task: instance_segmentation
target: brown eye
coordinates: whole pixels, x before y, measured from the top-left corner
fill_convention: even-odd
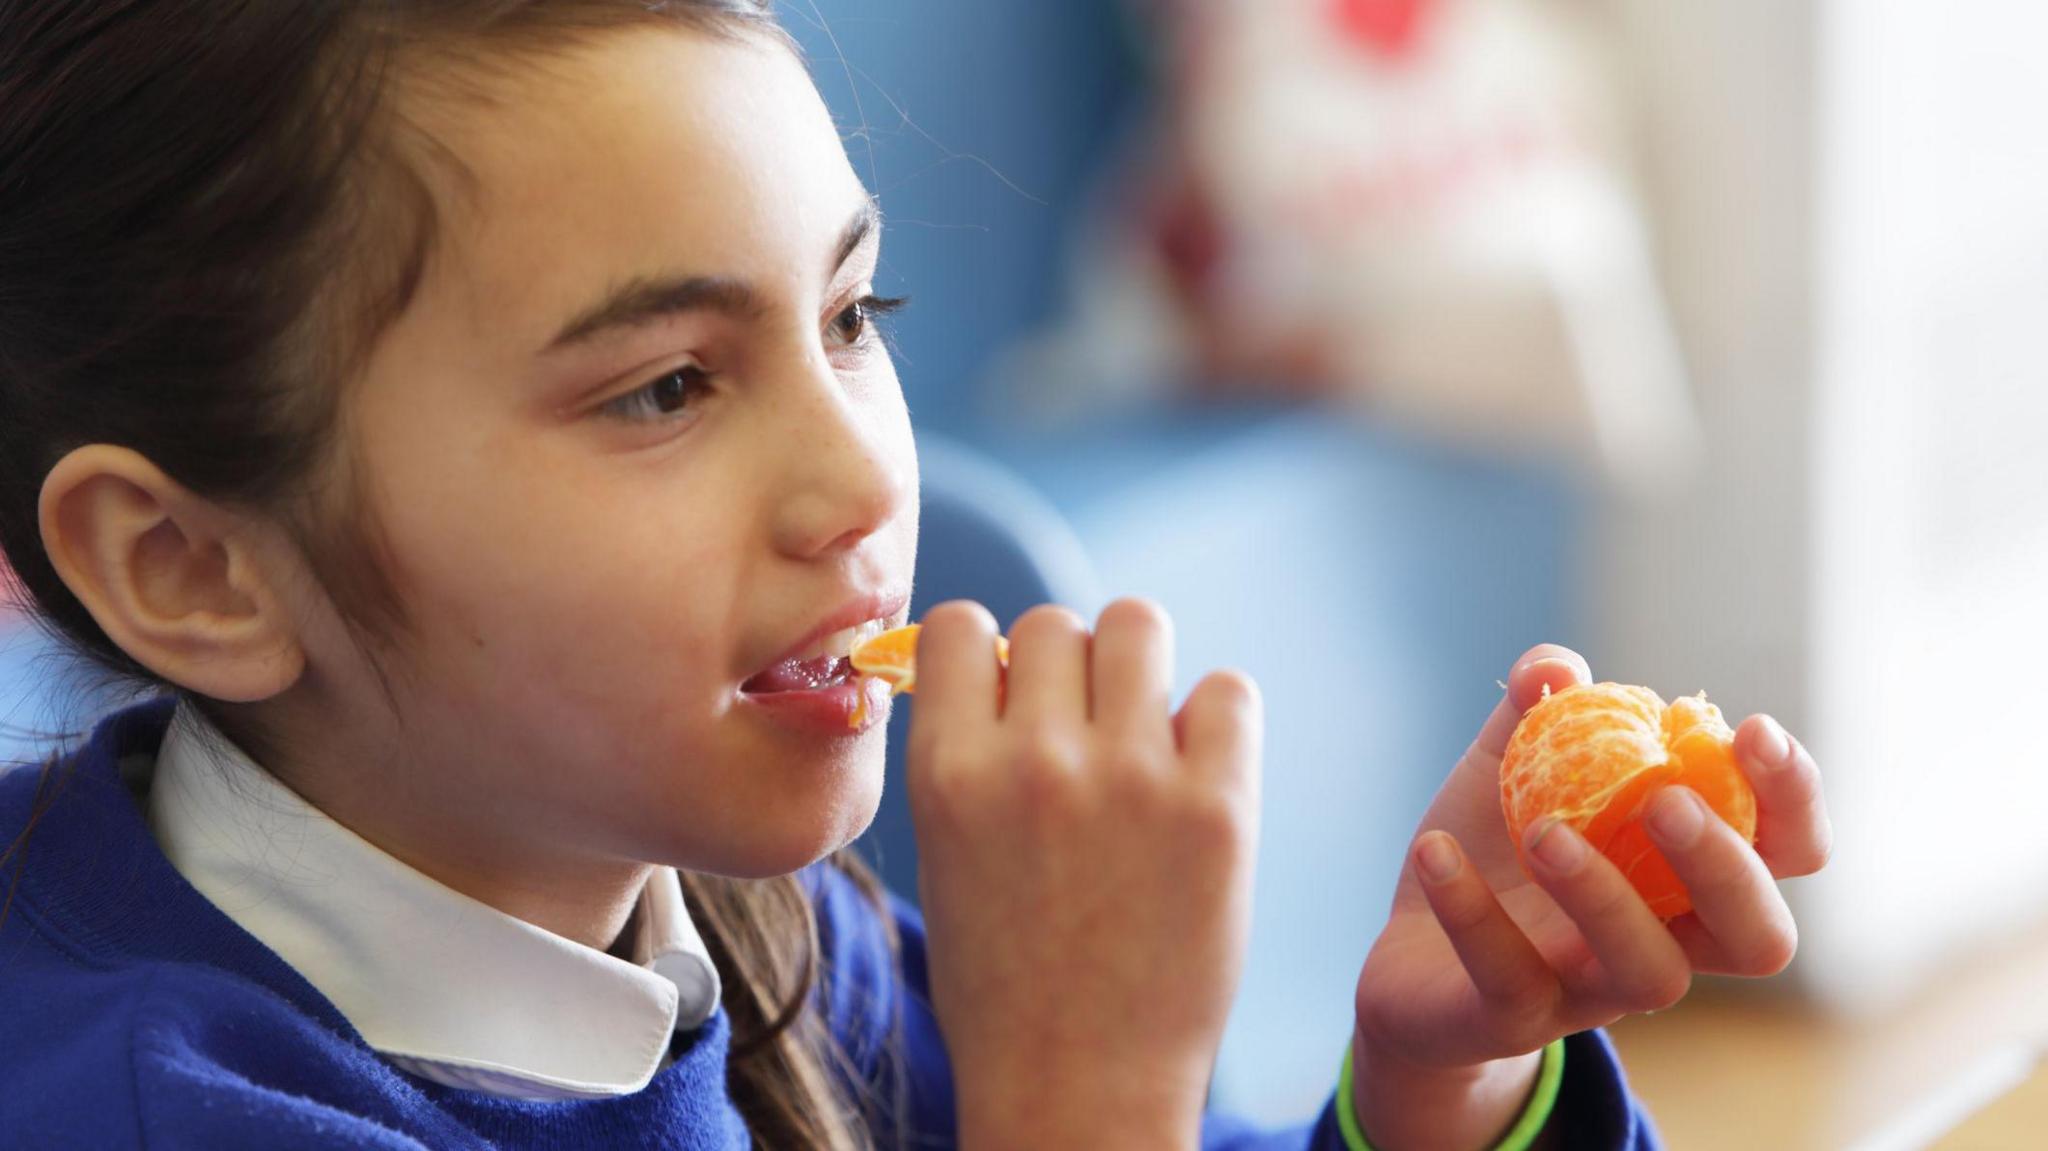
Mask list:
[[[865,300],[857,302],[840,312],[832,321],[831,334],[839,343],[846,345],[857,343],[867,330],[869,318]]]
[[[875,320],[881,316],[897,311],[907,303],[906,299],[866,296],[856,301],[833,317],[828,327],[828,336],[837,346],[851,346],[859,343],[868,336]]]
[[[601,410],[604,414],[630,421],[654,421],[672,417],[687,410],[710,390],[710,374],[700,367],[690,364],[665,373],[644,385],[605,404]]]

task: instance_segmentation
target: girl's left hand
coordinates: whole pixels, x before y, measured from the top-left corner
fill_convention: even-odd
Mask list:
[[[1737,758],[1758,796],[1757,839],[1752,847],[1686,788],[1669,788],[1650,800],[1648,830],[1692,895],[1696,910],[1666,923],[1659,920],[1614,866],[1565,825],[1540,820],[1529,832],[1534,881],[1520,867],[1500,806],[1500,759],[1523,710],[1552,690],[1592,680],[1586,661],[1566,648],[1544,645],[1527,652],[1510,673],[1508,692],[1424,815],[1399,883],[1390,919],[1366,960],[1356,991],[1354,1106],[1375,1147],[1487,1145],[1509,1125],[1526,1100],[1539,1050],[1557,1038],[1672,1005],[1686,994],[1696,972],[1765,977],[1784,969],[1796,950],[1796,925],[1774,881],[1819,871],[1829,855],[1831,834],[1817,767],[1805,750],[1768,716],[1752,716],[1736,730]]]

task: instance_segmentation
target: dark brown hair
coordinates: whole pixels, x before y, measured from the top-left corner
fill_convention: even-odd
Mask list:
[[[638,23],[678,25],[706,35],[782,37],[765,0],[0,0],[0,547],[39,623],[114,677],[147,685],[153,677],[107,637],[57,574],[41,544],[37,505],[45,475],[71,449],[97,442],[131,447],[201,497],[275,515],[306,547],[331,595],[363,635],[404,627],[402,605],[378,571],[375,530],[349,491],[317,490],[320,476],[347,475],[337,420],[342,393],[378,332],[406,307],[436,232],[426,166],[448,158],[410,124],[391,87],[413,64],[492,64]],[[794,877],[755,882],[688,874],[688,896],[723,976],[734,1035],[730,1090],[758,1143],[770,1149],[867,1147],[867,1121],[845,1095],[852,1077],[811,1002],[821,956],[813,907]],[[874,878],[847,852],[835,860],[875,899]],[[28,829],[0,858],[21,864]]]

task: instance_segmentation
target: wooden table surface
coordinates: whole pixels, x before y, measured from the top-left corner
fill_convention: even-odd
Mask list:
[[[2048,1146],[2048,1065],[2036,1057],[2031,1060],[2031,1071],[2023,1081],[2004,1092],[1939,1138],[1934,1145],[1939,1151],[2000,1151]]]
[[[1619,1022],[1612,1032],[1633,1083],[1674,1151],[1904,1151],[1932,1147],[1947,1151],[2048,1151],[2048,1072],[2035,1056],[2048,1047],[2048,924],[1951,966],[1945,977],[1890,1010],[1868,1018],[1844,1018],[1751,985],[1706,980],[1674,1010]]]

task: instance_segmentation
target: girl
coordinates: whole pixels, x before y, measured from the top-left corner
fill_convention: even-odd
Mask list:
[[[1764,814],[1754,850],[1681,790],[1660,797],[1654,826],[1699,906],[1667,929],[1568,828],[1537,828],[1535,884],[1515,867],[1493,795],[1499,754],[1522,705],[1590,673],[1562,648],[1534,650],[1425,819],[1386,929],[1363,968],[1339,1090],[1311,1129],[1262,1133],[1204,1113],[1203,1094],[1247,934],[1260,709],[1249,682],[1212,674],[1170,715],[1168,624],[1147,604],[1120,601],[1093,625],[1048,608],[1018,620],[1001,690],[987,613],[959,603],[929,613],[910,760],[927,920],[887,900],[844,853],[878,802],[882,706],[859,732],[844,656],[856,634],[903,621],[914,552],[917,475],[903,399],[875,326],[879,219],[797,57],[755,0],[17,0],[0,6],[0,542],[41,619],[88,655],[164,696],[111,717],[67,759],[0,777],[7,910],[0,922],[0,1142],[31,1147],[571,1147],[1356,1148],[1649,1145],[1598,1025],[1678,999],[1694,970],[1770,974],[1790,959],[1794,928],[1771,879],[1817,868],[1827,834],[1813,763],[1768,719],[1740,732]]]

